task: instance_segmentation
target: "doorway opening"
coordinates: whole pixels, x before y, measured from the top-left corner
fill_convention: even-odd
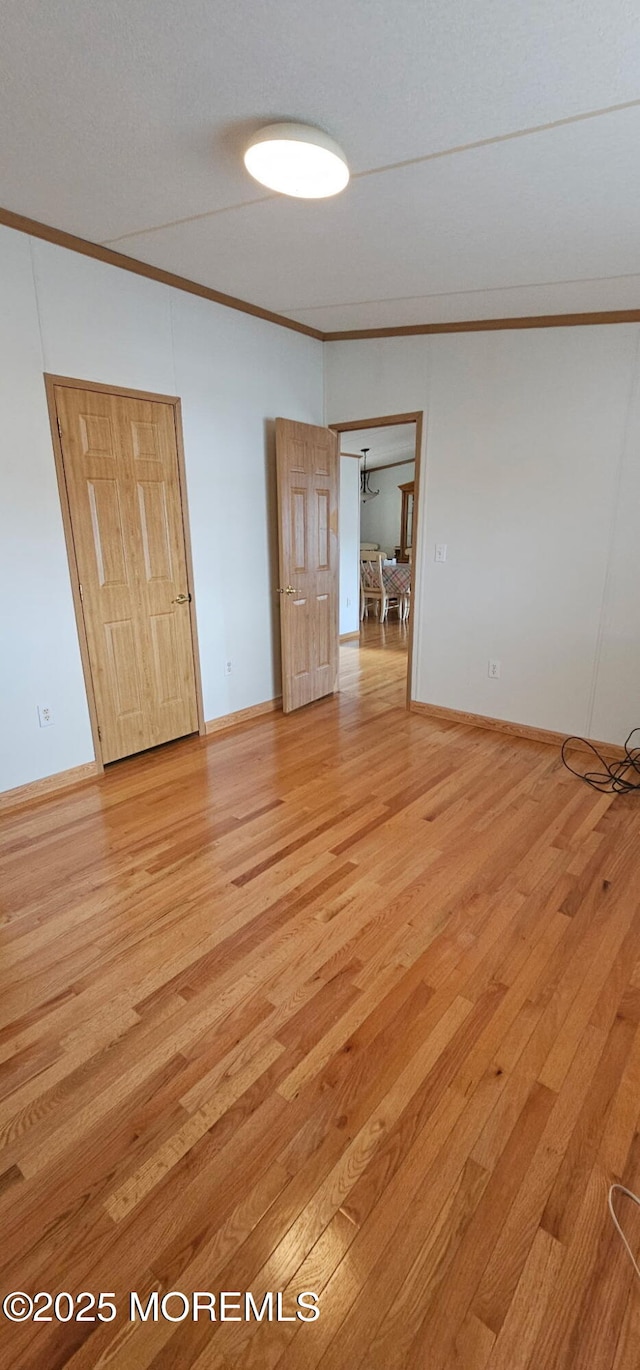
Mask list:
[[[405,691],[406,703],[410,703],[416,560],[415,556],[422,439],[422,411],[352,421],[329,425],[338,434],[340,459],[340,687],[365,691]]]

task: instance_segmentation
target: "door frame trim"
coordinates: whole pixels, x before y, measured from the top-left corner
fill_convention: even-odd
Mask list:
[[[424,410],[386,415],[370,418],[331,423],[326,425],[338,434],[340,448],[340,435],[345,432],[389,426],[405,423],[415,423],[415,473],[413,527],[417,529],[419,524],[421,501]],[[406,708],[410,709],[413,702],[412,689],[412,679],[414,647],[414,626],[417,609],[417,600],[416,591],[419,583],[416,558],[412,561],[413,579],[412,601],[409,625],[406,700]]]
[[[80,580],[74,542],[70,503],[67,489],[55,394],[56,387],[79,389],[166,404],[173,408],[176,439],[178,482],[188,585],[190,596],[189,610],[198,728],[198,735],[206,736],[195,603],[193,568],[187,496],[181,405],[180,397],[67,377],[44,372],[44,380],[47,404],[74,609],[97,769],[103,773],[104,765],[83,605],[79,589]]]

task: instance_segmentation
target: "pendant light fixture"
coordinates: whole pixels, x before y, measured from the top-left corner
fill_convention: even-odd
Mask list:
[[[363,503],[379,495],[379,490],[373,490],[370,486],[371,473],[367,469],[367,455],[370,449],[366,447],[361,450],[363,458],[363,464],[360,475],[360,487],[361,499]]]
[[[321,129],[308,125],[288,122],[267,126],[254,135],[244,154],[245,165],[250,174],[263,185],[283,194],[299,198],[322,198],[334,195],[344,189],[349,180],[349,170],[345,155],[337,143]]]

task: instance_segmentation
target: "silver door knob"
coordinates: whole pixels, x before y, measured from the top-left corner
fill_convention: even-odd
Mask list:
[[[180,594],[171,602],[177,604],[182,604],[187,603],[191,601],[191,594]]]

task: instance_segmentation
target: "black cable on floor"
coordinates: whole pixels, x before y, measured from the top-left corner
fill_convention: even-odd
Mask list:
[[[631,740],[635,734],[640,732],[640,727],[635,727],[630,733],[624,745],[624,758],[611,763],[604,758],[592,742],[586,739],[573,736],[566,738],[562,745],[561,755],[565,767],[574,775],[582,779],[593,788],[601,793],[620,794],[627,794],[640,791],[640,747],[631,747]],[[584,771],[577,770],[567,759],[567,749],[572,742],[579,742],[583,748],[590,750],[600,763],[602,770]]]

